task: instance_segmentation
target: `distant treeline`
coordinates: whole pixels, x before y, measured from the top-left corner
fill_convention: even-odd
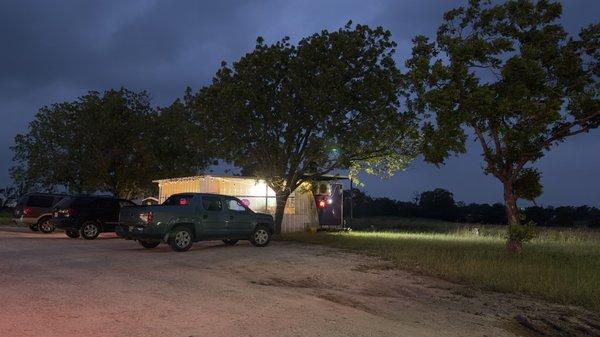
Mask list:
[[[444,189],[439,188],[432,191],[423,192],[415,196],[412,201],[400,201],[384,197],[378,198],[372,197],[357,189],[353,189],[352,193],[353,207],[353,216],[357,218],[382,216],[399,217],[417,217],[435,219],[456,222],[462,222],[492,224],[507,224],[505,207],[502,203],[484,204],[456,202],[452,193]],[[563,227],[584,226],[600,228],[600,209],[588,206],[571,206],[549,207],[532,206],[520,210],[525,221],[532,221],[541,226],[559,226]],[[345,191],[344,214],[349,217],[350,191]]]

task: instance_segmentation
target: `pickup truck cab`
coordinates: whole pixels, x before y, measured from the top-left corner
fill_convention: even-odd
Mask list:
[[[155,248],[162,242],[169,244],[174,251],[181,252],[189,250],[194,242],[205,240],[222,240],[227,244],[232,245],[241,240],[250,240],[253,245],[261,247],[266,246],[269,242],[273,232],[274,224],[272,216],[268,214],[256,213],[248,208],[237,198],[223,195],[203,193],[183,193],[172,195],[160,205],[140,206],[121,209],[119,220],[119,224],[116,228],[116,233],[125,239],[136,240],[145,248]]]

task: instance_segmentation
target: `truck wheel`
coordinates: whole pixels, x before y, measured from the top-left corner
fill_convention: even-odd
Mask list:
[[[160,241],[146,241],[140,240],[138,241],[141,246],[147,249],[152,249],[157,247],[160,243]]]
[[[221,240],[227,245],[234,245],[240,240],[234,239],[224,239],[226,240]]]
[[[50,218],[44,218],[39,220],[38,222],[38,226],[37,226],[40,232],[45,233],[45,234],[52,233],[55,229],[54,225],[51,223]]]
[[[37,224],[30,224],[29,226],[30,230],[35,232],[39,231],[38,226]]]
[[[93,240],[97,238],[100,233],[100,228],[98,224],[94,221],[87,221],[83,223],[83,224],[80,231],[83,238],[87,240]]]
[[[169,237],[169,243],[173,251],[179,252],[183,252],[189,250],[193,244],[193,234],[191,230],[185,227],[178,227],[173,229]]]
[[[263,225],[258,225],[255,229],[253,234],[252,235],[251,242],[254,246],[261,247],[267,246],[271,238],[271,233],[269,229],[265,226]]]
[[[66,231],[66,235],[70,238],[75,238],[73,239],[79,238],[80,235],[79,232],[75,231]]]

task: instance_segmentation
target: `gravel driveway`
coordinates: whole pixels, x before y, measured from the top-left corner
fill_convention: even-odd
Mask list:
[[[352,336],[510,336],[527,331],[512,318],[522,310],[527,310],[529,317],[548,308],[571,313],[573,309],[500,294],[479,292],[437,279],[419,276],[392,268],[387,263],[372,258],[322,247],[276,242],[265,248],[255,248],[245,241],[229,247],[217,241],[198,243],[188,253],[173,253],[164,244],[153,250],[145,250],[133,242],[116,238],[113,234],[104,234],[97,240],[68,239],[62,232],[46,235],[20,229],[0,228],[0,336]]]

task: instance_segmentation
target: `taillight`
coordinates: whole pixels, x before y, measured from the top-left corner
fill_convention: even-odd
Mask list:
[[[323,199],[322,199],[318,201],[318,205],[317,206],[322,209],[326,207],[326,201]]]
[[[32,211],[32,209],[28,207],[27,207],[25,208],[24,208],[22,212],[24,216],[25,215],[29,215]]]
[[[146,213],[142,213],[140,214],[140,218],[144,223],[145,221],[146,225],[151,225],[152,223],[153,218],[153,214],[152,212],[148,212]]]
[[[73,209],[67,209],[66,216],[69,217],[73,217],[75,214],[75,210]]]

